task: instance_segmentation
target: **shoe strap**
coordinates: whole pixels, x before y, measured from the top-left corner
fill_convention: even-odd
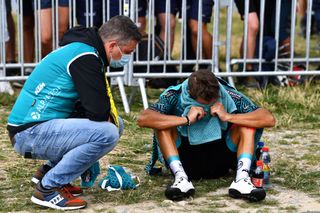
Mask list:
[[[250,171],[248,169],[244,169],[241,171],[247,172],[249,174]]]
[[[74,199],[74,197],[69,191],[66,187],[61,187],[58,191],[62,196],[68,199]]]
[[[176,178],[173,185],[177,185],[179,183],[184,179],[188,180],[187,181],[189,180],[185,177],[183,176],[179,176],[181,177]]]

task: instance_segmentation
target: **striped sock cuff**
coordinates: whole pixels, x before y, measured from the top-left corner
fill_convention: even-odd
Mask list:
[[[170,166],[170,163],[176,160],[180,161],[180,159],[178,155],[171,155],[173,156],[169,156],[167,159],[167,162]]]
[[[243,153],[239,155],[237,159],[239,160],[243,158],[246,158],[252,160],[252,154],[248,153]]]

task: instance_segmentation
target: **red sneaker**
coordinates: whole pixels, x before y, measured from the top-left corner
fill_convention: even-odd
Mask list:
[[[35,184],[38,184],[39,180],[40,182],[44,176],[52,167],[49,166],[45,164],[41,166],[34,174],[31,181]],[[74,196],[78,196],[82,194],[83,192],[83,191],[80,187],[74,186],[69,183],[70,184],[65,185],[64,187]]]
[[[87,204],[87,202],[79,198],[75,198],[65,187],[59,188],[49,189],[45,189],[38,184],[37,185],[34,192],[32,198],[31,196],[31,201],[36,204],[47,207],[60,210],[73,210],[78,209],[85,208]]]
[[[70,192],[73,196],[78,196],[82,194],[83,192],[83,191],[80,187],[76,186],[74,186],[69,183],[70,184],[65,185],[64,188]]]

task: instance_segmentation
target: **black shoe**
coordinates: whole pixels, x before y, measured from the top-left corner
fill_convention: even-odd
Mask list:
[[[168,187],[165,192],[165,196],[169,199],[175,201],[179,201],[194,195],[195,194],[195,190],[192,184],[188,179],[184,177],[179,177],[181,178],[177,178],[173,184],[173,185]]]
[[[247,199],[250,201],[255,202],[263,200],[266,196],[266,193],[264,189],[262,188],[256,188],[252,183],[249,177],[247,178],[243,178],[237,181],[233,181],[229,188],[229,196],[233,198],[242,198]]]
[[[242,83],[245,87],[250,88],[256,88],[256,89],[260,88],[260,86],[259,82],[255,77],[251,76],[246,76],[248,77],[244,77],[242,81]]]

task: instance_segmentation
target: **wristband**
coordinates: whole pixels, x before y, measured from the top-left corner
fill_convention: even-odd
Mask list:
[[[185,116],[187,120],[187,126],[190,126],[190,120],[188,116],[187,115]]]

